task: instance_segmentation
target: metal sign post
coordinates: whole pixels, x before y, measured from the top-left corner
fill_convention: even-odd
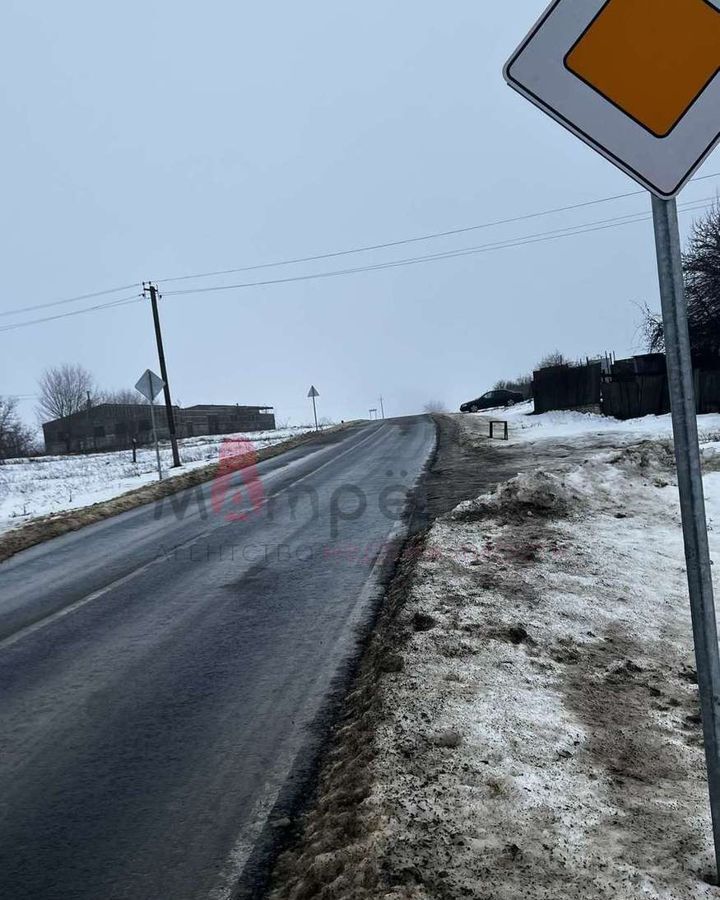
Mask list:
[[[135,385],[135,389],[150,402],[151,421],[156,454],[157,465],[159,480],[162,481],[163,476],[155,416],[154,400],[163,389],[165,385],[162,379],[149,369],[147,369]]]
[[[720,140],[720,0],[554,0],[504,67],[505,80],[517,91],[651,191],[683,534],[704,734],[716,861],[720,871],[720,664],[698,438],[692,364],[675,196]]]
[[[704,735],[716,860],[720,864],[720,661],[705,508],[695,402],[692,364],[682,266],[682,261],[676,202],[653,196],[652,203],[674,440],[689,592]]]
[[[150,399],[150,403],[151,419],[156,455],[158,474],[159,480],[162,481],[163,476],[160,452],[156,425],[154,403],[154,399]]]
[[[316,404],[316,399],[319,395],[319,393],[313,384],[311,386],[307,396],[312,399],[314,417],[315,427],[315,431],[319,430],[317,415]]]

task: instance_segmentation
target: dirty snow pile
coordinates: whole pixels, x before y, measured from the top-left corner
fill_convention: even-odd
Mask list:
[[[36,457],[28,459],[13,459],[0,462],[0,532],[24,523],[37,516],[78,508],[109,499],[157,480],[157,467],[154,447],[143,447],[137,449],[137,463],[132,463],[132,451],[118,451],[85,455]],[[170,444],[161,443],[161,455],[164,477],[170,478],[218,461],[222,444],[229,440],[246,440],[258,450],[307,432],[309,428],[289,428],[246,434],[200,436],[179,440],[182,468],[173,470]]]
[[[632,897],[677,900],[719,897],[707,880],[712,867],[712,843],[678,503],[670,445],[665,442],[647,441],[589,454],[579,461],[524,472],[486,496],[465,502],[434,524],[401,615],[406,640],[399,650],[404,664],[381,680],[381,720],[375,739],[371,794],[362,807],[370,838],[361,852],[379,861],[385,898],[481,898],[485,900],[625,900]],[[720,477],[711,460],[706,478],[711,522],[720,524]],[[711,551],[720,560],[720,531],[711,530]]]

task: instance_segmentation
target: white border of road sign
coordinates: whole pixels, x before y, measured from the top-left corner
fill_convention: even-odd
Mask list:
[[[664,198],[675,196],[714,148],[720,139],[720,73],[716,75],[683,117],[666,137],[657,137],[568,69],[564,59],[609,0],[554,0],[504,67],[504,76],[511,86],[655,194]],[[710,5],[720,9],[720,0],[703,0]]]

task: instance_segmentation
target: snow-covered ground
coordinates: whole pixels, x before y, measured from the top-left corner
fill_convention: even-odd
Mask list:
[[[533,400],[510,407],[486,410],[481,413],[463,415],[461,420],[471,423],[469,427],[480,428],[487,434],[486,421],[490,418],[509,421],[511,440],[529,442],[542,439],[565,438],[586,435],[597,435],[618,434],[634,440],[672,438],[671,415],[651,416],[623,421],[601,415],[571,411],[556,411],[533,415]],[[698,416],[698,425],[701,441],[706,441],[716,437],[720,440],[720,413]]]
[[[30,459],[12,459],[0,462],[0,532],[24,523],[37,516],[78,508],[109,499],[157,480],[157,467],[154,447],[142,447],[137,450],[137,463],[132,463],[132,451],[119,451],[87,455],[38,457]],[[171,478],[217,461],[224,441],[245,440],[257,450],[287,440],[310,430],[302,427],[244,434],[201,436],[183,439],[179,442],[182,468],[173,470],[170,444],[161,443],[161,457],[164,477]]]
[[[712,844],[677,501],[666,449],[652,447],[626,447],[603,459],[592,458],[564,472],[527,472],[489,496],[465,504],[434,526],[405,614],[408,624],[420,621],[404,651],[404,672],[388,680],[385,704],[391,715],[379,730],[375,801],[387,816],[386,847],[394,872],[417,866],[423,881],[407,891],[384,896],[553,900],[655,898],[674,900],[716,897],[718,892],[704,880],[712,868]],[[720,560],[720,533],[711,533],[713,554]]]
[[[485,496],[465,502],[433,525],[393,633],[405,635],[395,648],[401,660],[380,680],[366,798],[357,809],[358,824],[342,856],[351,874],[363,865],[371,874],[353,896],[402,900],[578,900],[707,900],[720,895],[708,882],[714,863],[691,628],[669,416],[624,422],[570,412],[529,417],[525,406],[489,413],[511,421],[511,439],[491,446],[517,460],[522,473]],[[720,466],[715,454],[720,416],[702,416],[699,421],[705,459],[711,553],[720,562]],[[462,440],[487,447],[487,415],[460,416]],[[328,852],[313,861],[302,858],[307,869],[327,865]],[[329,886],[327,897],[347,896]]]

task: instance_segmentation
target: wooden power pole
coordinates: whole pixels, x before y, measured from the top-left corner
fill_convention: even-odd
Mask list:
[[[143,293],[149,293],[152,309],[161,377],[164,383],[163,389],[165,402],[167,422],[173,457],[173,467],[181,466],[178,447],[173,409],[165,359],[157,301],[159,296],[157,286],[151,283],[143,284]]]

